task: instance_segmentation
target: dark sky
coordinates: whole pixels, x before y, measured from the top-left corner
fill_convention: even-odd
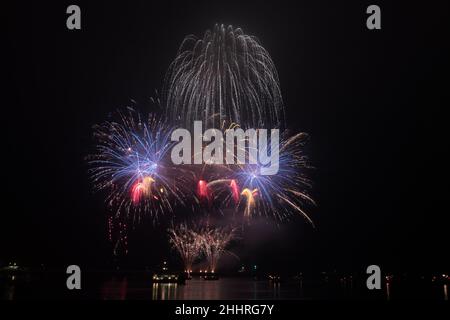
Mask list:
[[[449,85],[448,10],[443,1],[418,4],[407,2],[377,1],[382,11],[382,30],[370,31],[365,27],[367,1],[298,1],[295,5],[276,1],[266,4],[199,1],[170,2],[131,1],[116,3],[109,1],[75,1],[82,9],[82,31],[66,30],[66,7],[73,2],[21,2],[6,9],[7,32],[3,44],[6,82],[3,86],[1,135],[3,142],[1,180],[0,263],[15,259],[30,264],[108,266],[111,259],[111,248],[106,239],[105,205],[101,194],[93,194],[84,158],[92,149],[92,125],[104,121],[109,113],[137,101],[137,108],[145,109],[151,96],[160,88],[166,70],[184,36],[191,34],[201,35],[216,22],[242,27],[247,34],[255,35],[269,52],[278,69],[289,125],[295,131],[309,132],[311,138],[306,150],[316,169],[311,172],[314,183],[313,194],[319,205],[310,211],[318,227],[314,230],[301,219],[278,229],[262,227],[262,234],[255,226],[253,241],[236,248],[245,261],[255,261],[269,269],[279,265],[302,268],[365,269],[368,264],[377,264],[393,270],[427,269],[437,271],[448,268],[449,187],[448,126]],[[158,262],[167,254],[163,229],[144,222],[131,234],[129,264],[141,266]]]

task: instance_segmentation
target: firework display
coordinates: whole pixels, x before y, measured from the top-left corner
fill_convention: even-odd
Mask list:
[[[2,121],[3,162],[2,179],[3,212],[0,227],[0,300],[16,305],[15,300],[59,301],[64,300],[90,301],[139,300],[145,303],[144,316],[178,318],[227,316],[250,318],[302,316],[309,301],[449,300],[450,270],[448,244],[450,217],[446,212],[449,167],[446,107],[449,96],[450,52],[449,1],[403,4],[396,1],[358,2],[314,1],[239,1],[134,1],[59,1],[5,1],[3,8],[7,27],[4,39]]]
[[[245,165],[238,168],[235,173],[235,181],[239,181],[242,191],[241,195],[244,196],[245,205],[244,216],[250,217],[254,214],[269,216],[282,220],[287,217],[293,214],[301,214],[310,224],[314,225],[311,219],[304,209],[305,204],[316,204],[307,191],[311,186],[311,181],[304,175],[304,169],[309,168],[307,157],[303,154],[303,147],[308,138],[306,134],[302,133],[291,136],[287,136],[281,141],[279,159],[279,170],[277,174],[273,175],[261,175],[256,165]]]
[[[190,274],[192,271],[192,267],[194,260],[198,258],[202,251],[202,246],[204,243],[195,231],[191,229],[185,224],[179,224],[181,225],[172,228],[168,230],[169,234],[169,240],[174,249],[178,252],[184,264],[184,269],[187,274]]]
[[[195,225],[192,227],[188,227],[187,224],[183,223],[168,230],[169,236],[169,241],[173,248],[177,251],[183,262],[185,272],[189,275],[192,271],[192,267],[195,260],[203,257],[206,258],[207,264],[207,268],[204,272],[210,272],[214,273],[217,269],[218,263],[223,254],[227,252],[227,248],[232,240],[237,239],[236,232],[236,228],[230,227],[216,227],[206,226],[202,227]]]
[[[182,43],[177,56],[170,66],[165,80],[164,93],[164,103],[169,119],[178,120],[188,127],[192,125],[194,120],[204,119],[206,127],[219,127],[225,121],[238,123],[250,128],[268,128],[278,127],[284,120],[283,104],[277,71],[269,54],[259,43],[255,37],[244,34],[241,29],[230,26],[216,25],[213,30],[206,31],[202,40],[192,36],[186,37]]]
[[[199,241],[201,245],[200,247],[202,252],[206,257],[208,264],[208,272],[214,273],[217,269],[218,264],[219,260],[226,251],[227,247],[232,240],[236,238],[235,234],[236,230],[233,228],[204,228],[197,233]]]
[[[170,139],[171,127],[151,114],[148,119],[142,119],[135,111],[130,109],[127,113],[119,113],[119,121],[106,122],[95,127],[95,136],[98,142],[95,153],[89,157],[90,171],[96,190],[107,190],[107,203],[116,210],[118,216],[122,211],[126,214],[144,213],[153,217],[172,211],[174,203],[183,202],[181,195],[185,194],[179,189],[183,186],[182,180],[183,176],[177,167],[169,165],[168,157],[170,149],[173,144]]]
[[[193,211],[188,218],[195,223],[197,217],[194,211],[199,208],[208,215],[230,208],[238,222],[250,223],[254,217],[264,217],[279,221],[284,220],[294,215],[300,215],[313,225],[313,221],[305,210],[306,205],[315,204],[308,192],[312,182],[307,178],[305,170],[311,167],[303,150],[308,136],[303,133],[290,135],[284,127],[284,108],[276,69],[270,56],[255,37],[243,34],[242,29],[216,25],[212,31],[207,31],[201,40],[189,35],[182,43],[177,56],[168,69],[163,86],[162,97],[158,102],[163,111],[162,117],[151,114],[146,118],[133,109],[118,113],[118,118],[94,127],[97,144],[93,153],[89,158],[90,173],[96,190],[106,191],[106,201],[113,214],[108,221],[111,239],[115,238],[111,230],[117,230],[115,249],[127,244],[125,221],[135,222],[143,217],[149,217],[154,221],[161,219],[172,220],[177,205],[185,211]],[[171,138],[173,131],[180,126],[191,129],[195,121],[201,121],[206,129],[218,128],[228,133],[238,129],[241,135],[231,136],[232,147],[225,150],[227,162],[219,164],[211,163],[194,164],[190,161],[185,164],[175,164],[171,159],[171,151],[175,144]],[[202,255],[207,258],[209,272],[214,272],[218,266],[218,261],[235,235],[236,229],[210,226],[194,230],[186,224],[172,226],[168,231],[170,243],[180,256],[187,272],[191,272],[193,262]],[[262,155],[276,154],[276,161],[270,165],[276,167],[276,173],[272,175],[260,174],[267,166],[256,161]],[[281,130],[279,146],[272,138],[263,137],[266,144],[261,144],[261,134],[267,127]],[[194,140],[194,147],[198,154],[208,148],[201,136],[199,143]],[[221,134],[218,143],[226,141]],[[114,221],[120,221],[120,225],[116,227]],[[254,133],[253,138],[245,134]]]

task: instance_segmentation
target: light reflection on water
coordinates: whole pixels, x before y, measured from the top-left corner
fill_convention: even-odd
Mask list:
[[[141,299],[164,300],[227,300],[234,299],[238,300],[243,299],[263,300],[310,299],[366,299],[379,299],[392,300],[392,284],[385,282],[383,290],[375,292],[364,289],[355,291],[352,282],[343,282],[336,286],[324,284],[320,285],[304,285],[303,281],[274,283],[266,280],[261,280],[255,281],[251,279],[233,278],[222,278],[216,281],[206,281],[199,278],[195,278],[187,281],[185,285],[179,284],[157,283],[145,285],[141,283],[138,285],[125,285],[122,283],[115,283],[116,287],[112,286],[110,290],[102,290],[103,295],[102,299]],[[442,285],[435,288],[437,290],[435,298],[448,300],[447,285]],[[397,286],[394,286],[394,299],[400,297]],[[421,293],[418,291],[415,297],[419,297]]]
[[[390,283],[388,283],[390,282],[386,283],[386,299],[389,300],[390,300]]]
[[[178,284],[174,283],[154,283],[152,286],[152,300],[172,300],[176,299],[177,288]]]
[[[128,282],[127,278],[115,278],[114,276],[111,280],[105,281],[101,289],[101,296],[103,300],[125,300],[127,296],[128,286]]]
[[[0,287],[0,298],[9,300],[24,299],[66,298],[114,300],[218,300],[246,300],[251,299],[255,300],[322,299],[377,299],[392,300],[408,298],[417,299],[425,299],[448,300],[448,284],[419,283],[418,285],[409,283],[384,283],[383,290],[369,290],[363,285],[355,285],[354,281],[342,279],[334,283],[326,282],[291,281],[287,280],[277,284],[267,280],[254,280],[250,278],[221,278],[216,281],[207,281],[195,277],[184,284],[153,283],[144,279],[129,278],[122,276],[114,276],[106,279],[99,279],[95,282],[90,282],[76,295],[60,286],[60,282],[49,283],[45,282],[4,282]]]
[[[172,283],[154,283],[147,286],[143,283],[135,284],[129,284],[125,278],[121,280],[114,279],[105,282],[100,291],[102,299],[110,300],[123,299],[141,299],[164,300],[208,300],[231,299],[300,299],[302,296],[302,288],[299,283],[286,284],[274,283],[265,280],[255,281],[250,279],[228,278],[220,279],[216,281],[206,281],[199,278],[195,278],[187,281],[185,285]]]
[[[122,282],[116,281],[110,281],[106,282],[101,291],[102,299],[141,299],[164,300],[199,300],[244,299],[303,299],[303,286],[301,282],[283,283],[274,283],[267,280],[263,280],[255,281],[251,279],[231,278],[222,278],[216,281],[208,281],[198,278],[194,278],[191,280],[187,280],[185,285],[172,283],[157,283],[149,284],[147,288],[141,282],[139,286],[124,284],[125,278]]]

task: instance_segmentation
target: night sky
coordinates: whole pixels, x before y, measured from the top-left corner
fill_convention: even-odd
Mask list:
[[[448,126],[449,87],[448,12],[444,1],[419,5],[408,2],[376,2],[382,10],[382,30],[370,31],[366,28],[366,8],[373,2],[301,1],[297,5],[275,1],[271,4],[198,1],[170,2],[130,1],[115,3],[108,1],[76,1],[82,12],[82,31],[69,31],[66,27],[66,8],[73,2],[61,1],[57,4],[21,1],[2,10],[6,14],[7,30],[2,46],[5,81],[1,98],[2,171],[1,176],[0,263],[15,259],[27,265],[65,266],[71,263],[100,269],[112,265],[111,244],[107,241],[106,216],[107,210],[102,193],[93,193],[84,159],[93,149],[92,126],[105,120],[111,112],[133,104],[137,110],[147,110],[150,99],[161,87],[164,75],[182,40],[188,34],[201,35],[216,23],[232,24],[257,37],[270,54],[278,70],[290,129],[310,134],[307,152],[315,168],[309,173],[314,181],[312,193],[319,206],[309,209],[318,228],[313,229],[302,218],[277,227],[262,225],[249,230],[246,243],[234,245],[244,262],[258,263],[263,268],[364,270],[370,264],[377,264],[386,270],[448,270],[449,187]],[[137,268],[158,263],[169,254],[164,227],[144,221],[130,234],[130,253],[125,262]]]

